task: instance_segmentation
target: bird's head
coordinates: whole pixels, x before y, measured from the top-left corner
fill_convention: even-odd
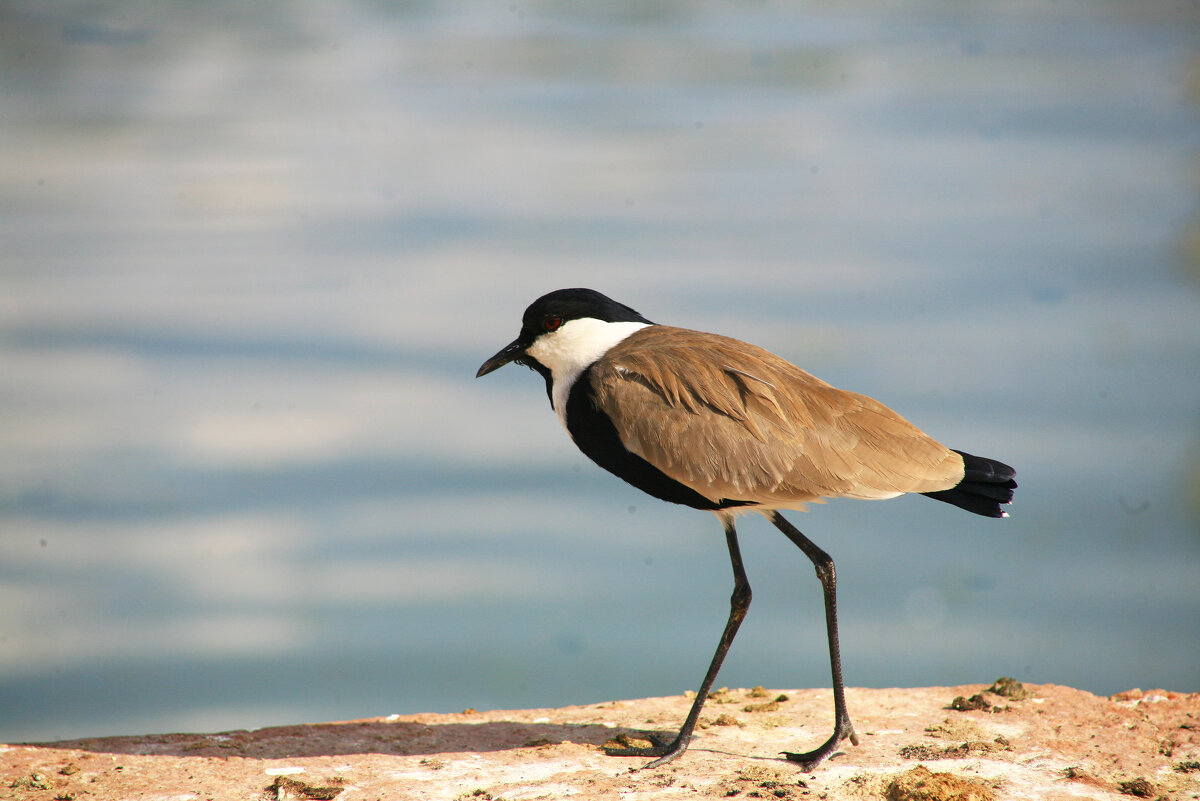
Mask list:
[[[592,289],[573,288],[556,290],[537,299],[524,312],[521,329],[518,337],[482,364],[476,375],[481,377],[511,362],[522,364],[542,374],[549,384],[554,371],[564,365],[581,363],[585,365],[594,360],[613,344],[613,333],[609,324],[618,323],[653,324],[634,310]]]

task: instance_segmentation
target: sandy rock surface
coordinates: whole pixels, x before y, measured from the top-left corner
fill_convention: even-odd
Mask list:
[[[829,690],[727,690],[713,694],[690,750],[675,762],[653,771],[630,771],[646,760],[606,756],[599,747],[616,736],[648,730],[674,730],[686,715],[691,699],[680,696],[551,709],[426,714],[210,734],[170,734],[0,746],[0,798],[45,801],[107,801],[111,799],[464,799],[661,799],[724,798],[944,800],[948,799],[1200,799],[1200,694],[1134,690],[1108,699],[1056,685],[1011,686],[997,683],[990,692],[985,685],[907,689],[849,689],[846,697],[862,744],[845,743],[836,755],[809,774],[780,758],[779,751],[815,748],[832,730],[832,702]]]

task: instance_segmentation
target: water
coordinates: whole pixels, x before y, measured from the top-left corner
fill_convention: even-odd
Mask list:
[[[825,504],[791,519],[838,560],[846,680],[864,687],[988,682],[1003,674],[1109,693],[1135,686],[1200,691],[1200,430],[1200,303],[1196,214],[1197,12],[1169,3],[760,4],[678,3],[641,11],[577,4],[12,3],[0,10],[0,740],[14,741],[156,731],[213,730],[408,712],[546,706],[681,692],[697,685],[724,620],[731,581],[719,527],[710,516],[650,500],[589,464],[560,431],[537,377],[513,366],[475,382],[477,365],[515,335],[524,305],[553,287],[593,285],[658,321],[723,332],[762,344],[838,385],[875,395],[949,445],[1015,464],[1021,484],[1011,520],[989,521],[921,498]],[[818,585],[806,560],[763,520],[740,526],[755,602],[719,681],[730,686],[828,686]]]

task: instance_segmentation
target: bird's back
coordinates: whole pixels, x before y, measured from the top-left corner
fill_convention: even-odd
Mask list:
[[[670,477],[712,500],[736,500],[771,508],[785,508],[828,497],[882,499],[908,492],[932,492],[954,487],[964,477],[963,459],[872,398],[834,387],[762,348],[729,337],[666,326],[649,326],[610,348],[588,371],[594,404],[611,418],[625,447]]]

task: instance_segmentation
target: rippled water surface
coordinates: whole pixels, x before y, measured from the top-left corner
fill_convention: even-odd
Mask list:
[[[1136,686],[1200,691],[1200,239],[1196,215],[1200,15],[1173,2],[825,3],[662,3],[638,12],[604,4],[131,2],[0,4],[0,737],[11,741],[153,731],[225,729],[407,712],[556,705],[681,692],[698,684],[724,620],[731,581],[720,529],[711,516],[653,501],[591,465],[560,430],[537,376],[514,366],[476,382],[475,368],[515,335],[524,305],[553,287],[591,285],[666,323],[718,331],[763,344],[833,383],[878,397],[951,446],[1013,463],[1021,483],[1011,520],[989,521],[919,497],[876,503],[834,501],[790,518],[838,560],[846,681],[867,687],[989,682],[1002,674],[1108,693]],[[763,520],[740,525],[755,602],[719,682],[733,686],[828,686],[819,585],[807,560]]]

